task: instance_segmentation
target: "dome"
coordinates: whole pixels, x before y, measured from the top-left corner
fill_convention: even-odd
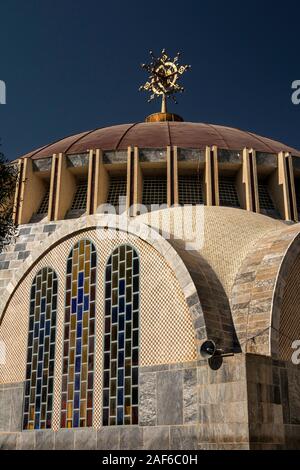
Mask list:
[[[120,150],[125,149],[129,146],[137,146],[141,148],[154,148],[173,146],[202,149],[208,146],[216,145],[220,148],[228,150],[240,150],[246,147],[261,152],[270,153],[289,152],[296,156],[300,156],[300,152],[280,142],[245,131],[224,126],[201,123],[181,122],[149,122],[145,123],[123,124],[91,130],[67,137],[30,152],[23,156],[38,159],[60,153],[73,154],[84,152],[92,148],[99,148],[105,150]]]

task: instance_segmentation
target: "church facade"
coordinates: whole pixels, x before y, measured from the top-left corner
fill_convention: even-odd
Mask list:
[[[0,449],[295,449],[300,447],[300,367],[297,363],[297,342],[300,338],[300,152],[281,143],[246,132],[222,126],[176,121],[174,115],[159,113],[147,122],[112,126],[71,136],[31,152],[15,161],[20,175],[15,192],[15,220],[19,227],[17,239],[0,254]],[[218,351],[209,358],[200,353],[206,339],[214,342]]]

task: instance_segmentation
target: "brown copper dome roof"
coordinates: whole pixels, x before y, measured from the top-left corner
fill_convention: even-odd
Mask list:
[[[23,156],[37,159],[50,156],[55,153],[77,154],[85,152],[89,149],[95,149],[112,150],[125,149],[129,146],[137,146],[141,148],[159,148],[174,145],[185,148],[195,148],[202,149],[206,146],[216,145],[220,148],[231,150],[240,150],[246,147],[262,152],[271,153],[277,153],[281,151],[291,152],[294,156],[300,156],[300,152],[282,143],[252,133],[229,127],[201,123],[179,122],[156,122],[152,123],[123,124],[93,130],[70,136],[40,148]]]

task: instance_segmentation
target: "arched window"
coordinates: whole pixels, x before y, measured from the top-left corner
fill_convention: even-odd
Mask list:
[[[138,424],[138,377],[139,355],[139,259],[136,250],[129,245],[122,245],[114,250],[107,263],[105,275],[105,319],[103,397],[103,426],[109,425]]]
[[[32,284],[30,296],[30,307],[27,361],[24,404],[23,429],[40,429],[51,428],[51,424],[53,400],[53,390],[56,328],[57,300],[57,275],[51,268],[45,267],[40,270],[35,277]]]
[[[67,261],[66,294],[64,332],[61,413],[61,427],[64,428],[92,426],[93,410],[94,355],[95,343],[95,311],[96,289],[96,248],[89,240],[84,239],[75,244],[71,251]]]

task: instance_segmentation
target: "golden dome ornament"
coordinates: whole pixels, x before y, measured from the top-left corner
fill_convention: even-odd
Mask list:
[[[162,49],[160,57],[155,57],[152,51],[150,51],[151,61],[149,64],[141,64],[141,67],[149,73],[149,77],[147,82],[138,89],[141,91],[146,91],[151,93],[148,103],[152,101],[152,100],[161,96],[162,98],[161,113],[156,113],[146,118],[146,121],[183,120],[179,116],[167,112],[167,98],[172,98],[176,105],[175,93],[182,93],[185,88],[178,83],[181,76],[186,71],[191,68],[191,65],[179,65],[179,59],[180,53],[178,52],[172,60],[167,54],[165,49]]]

